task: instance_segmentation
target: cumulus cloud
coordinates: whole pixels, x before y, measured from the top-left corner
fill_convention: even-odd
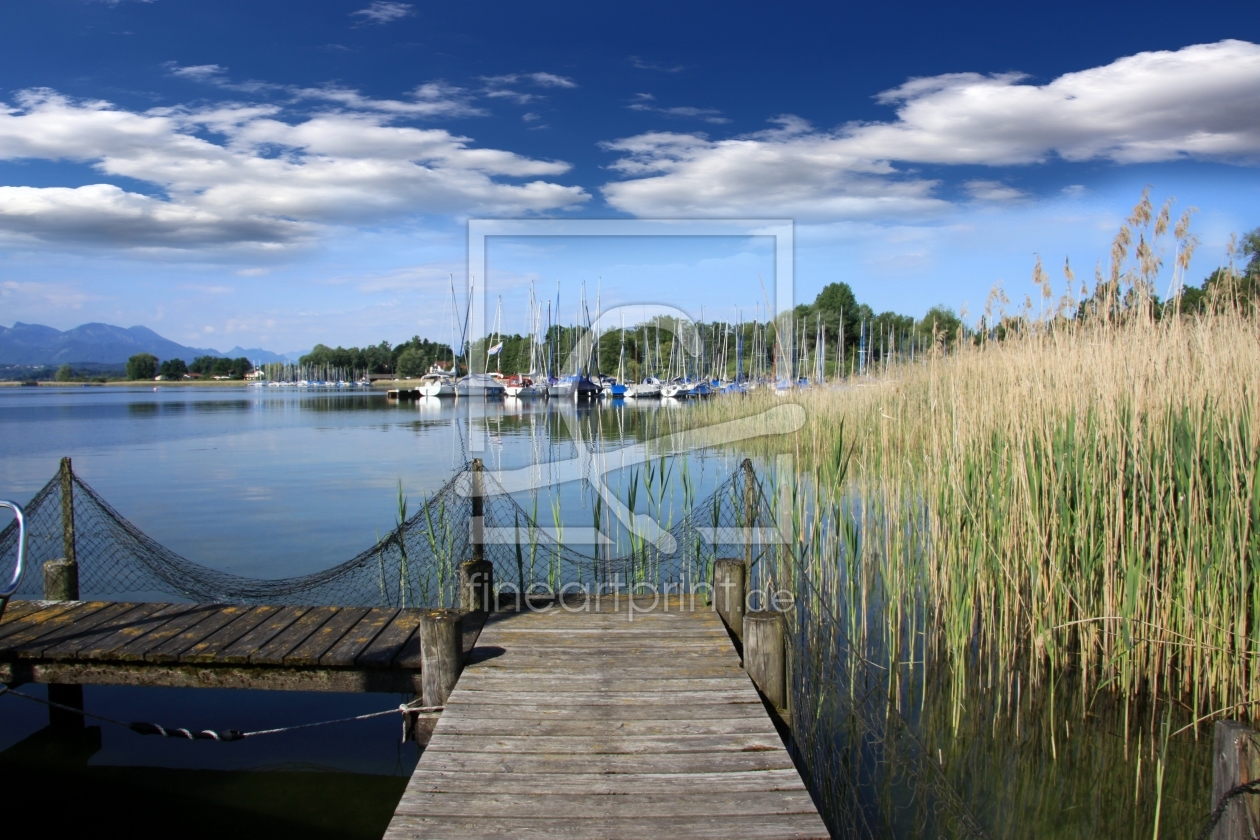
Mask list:
[[[385,0],[374,0],[369,6],[351,13],[352,16],[357,16],[366,22],[381,24],[389,23],[414,14],[414,7],[410,4]]]
[[[893,164],[1023,166],[1059,159],[1071,161],[1103,160],[1121,164],[1193,158],[1244,163],[1260,162],[1260,45],[1230,40],[1176,50],[1141,53],[1035,85],[1020,74],[957,73],[912,80],[876,97],[896,109],[896,119],[886,122],[850,123],[833,130],[817,130],[795,116],[780,118],[776,129],[715,141],[701,134],[648,133],[606,144],[608,149],[622,154],[612,168],[629,178],[603,187],[613,206],[638,215],[801,215],[807,218],[845,218],[899,207],[912,213],[940,206],[932,194],[935,184]],[[971,194],[981,200],[1010,200],[1017,191],[978,180]],[[872,201],[883,190],[886,201]]]
[[[978,201],[1000,203],[1014,201],[1027,197],[1026,193],[999,181],[987,180],[971,180],[963,183],[964,188],[972,198]]]
[[[74,188],[0,187],[0,230],[12,236],[136,247],[192,248],[236,243],[277,248],[313,236],[321,225],[367,223],[426,213],[473,213],[516,214],[554,210],[579,204],[589,197],[582,189],[547,180],[568,171],[569,164],[524,157],[507,151],[474,147],[471,140],[443,130],[394,124],[399,108],[347,92],[324,89],[310,95],[335,102],[340,108],[289,118],[279,105],[229,103],[133,112],[102,101],[78,101],[49,90],[22,91],[13,106],[0,104],[0,158],[87,162],[103,175],[134,179],[153,188],[141,194],[105,182]],[[427,101],[422,91],[412,102]]]

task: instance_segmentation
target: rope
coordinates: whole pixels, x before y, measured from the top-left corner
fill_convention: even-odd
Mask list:
[[[1260,794],[1260,779],[1240,784],[1232,788],[1222,796],[1196,840],[1208,840],[1217,825],[1224,815],[1228,805],[1231,800],[1244,794]]]
[[[167,738],[178,738],[190,740],[210,740],[222,742],[231,742],[257,736],[274,734],[348,722],[364,720],[394,714],[425,716],[435,715],[443,710],[444,706],[417,706],[407,703],[391,709],[350,717],[247,732],[231,729],[221,731],[209,730],[192,730],[185,728],[167,728],[152,722],[126,722],[20,692],[0,685],[0,695],[10,694],[54,708],[122,727],[142,735],[157,735]]]

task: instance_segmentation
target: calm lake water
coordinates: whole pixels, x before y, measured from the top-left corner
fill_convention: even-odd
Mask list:
[[[530,468],[540,488],[517,499],[549,527],[555,500],[566,525],[591,525],[589,483],[549,484],[561,464],[582,449],[598,450],[612,486],[623,486],[632,472],[618,463],[620,446],[675,430],[687,407],[667,402],[577,408],[569,403],[388,402],[381,393],[315,393],[253,388],[2,388],[0,392],[0,497],[25,502],[56,473],[61,456],[72,456],[76,473],[141,530],[191,561],[249,577],[288,577],[328,568],[353,557],[396,526],[399,482],[414,510],[475,455],[491,469]],[[1125,726],[1130,711],[1062,685],[1057,707],[1029,691],[1013,718],[992,715],[994,693],[975,678],[961,719],[953,718],[946,675],[906,676],[904,713],[922,754],[936,757],[949,784],[912,784],[902,771],[873,776],[858,794],[844,792],[854,762],[869,761],[870,728],[859,733],[836,672],[846,646],[825,633],[812,640],[799,663],[797,704],[815,714],[808,753],[819,771],[815,792],[837,804],[858,797],[851,814],[866,814],[880,837],[953,837],[966,835],[937,812],[946,788],[992,837],[1152,837],[1154,755],[1151,727]],[[416,746],[400,743],[400,721],[394,716],[225,744],[158,739],[104,723],[76,743],[48,738],[46,707],[15,697],[0,697],[0,784],[27,807],[59,814],[67,830],[99,830],[102,814],[125,809],[127,826],[137,835],[222,836],[380,837],[418,758]],[[255,730],[350,716],[396,707],[398,696],[86,686],[85,709],[110,718],[193,728]],[[1209,741],[1186,735],[1170,743],[1163,793],[1163,836],[1190,836],[1205,816],[1211,774]],[[672,464],[701,500],[736,468],[740,455],[702,450]],[[667,505],[682,515],[681,481],[673,480]],[[20,691],[45,698],[45,688],[28,684]],[[1134,719],[1153,720],[1147,709],[1133,708]],[[79,807],[64,808],[68,788]]]
[[[154,539],[192,561],[240,575],[283,578],[333,566],[369,547],[396,525],[399,483],[415,511],[425,496],[441,488],[469,457],[481,456],[489,469],[533,468],[542,482],[580,446],[608,450],[613,478],[617,446],[667,428],[684,406],[655,403],[577,408],[569,403],[390,402],[381,392],[334,393],[252,388],[42,388],[0,388],[0,497],[24,503],[57,472],[60,457],[71,456],[75,472],[124,516]],[[76,810],[83,829],[99,825],[100,812],[118,807],[118,797],[158,804],[128,809],[127,822],[139,834],[163,834],[178,813],[182,834],[262,836],[299,829],[309,836],[380,836],[419,755],[413,744],[400,744],[400,721],[394,716],[226,744],[159,739],[105,724],[77,747],[47,741],[47,708],[19,698],[0,697],[0,779],[37,808],[55,809],[66,784],[102,802]],[[169,727],[253,730],[355,715],[397,706],[396,696],[86,686],[85,709],[114,719],[154,721]],[[591,525],[583,482],[540,488],[538,506],[550,525],[553,494],[569,523]],[[687,465],[700,497],[735,468],[733,454],[695,453]],[[45,688],[28,684],[20,691],[45,698]]]

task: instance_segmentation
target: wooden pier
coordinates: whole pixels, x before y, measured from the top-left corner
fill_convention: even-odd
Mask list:
[[[419,762],[385,836],[389,840],[408,838],[660,838],[665,837],[826,838],[830,837],[756,689],[744,669],[722,621],[712,609],[690,598],[636,599],[633,605],[624,595],[490,617]]]
[[[656,838],[660,837],[825,838],[829,835],[718,613],[693,598],[635,598],[623,595],[496,613],[329,607],[294,607],[64,601],[15,601],[0,620],[0,683],[38,682],[64,688],[84,684],[428,693],[424,665],[438,663],[430,674],[449,695],[385,838]],[[446,654],[437,660],[425,627],[447,633]]]
[[[354,692],[420,693],[422,685],[419,627],[426,610],[177,604],[88,601],[15,601],[10,604],[0,623],[0,682],[11,685],[29,682],[66,685],[97,684]],[[464,648],[471,648],[481,624],[476,615],[464,622]]]

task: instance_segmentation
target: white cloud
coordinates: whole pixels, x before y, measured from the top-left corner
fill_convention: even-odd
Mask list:
[[[576,88],[577,84],[570,78],[546,72],[533,72],[535,73],[507,74],[480,77],[487,84],[482,94],[489,98],[507,99],[522,105],[547,98],[541,94],[523,92],[506,87],[510,85],[531,85],[536,87],[569,89]]]
[[[638,93],[627,108],[638,111],[656,113],[668,116],[701,119],[712,124],[723,124],[731,122],[728,118],[722,116],[721,111],[713,108],[701,108],[689,106],[659,107],[651,103],[656,99],[652,94],[644,93]]]
[[[315,234],[320,225],[378,222],[421,213],[471,213],[516,214],[554,210],[579,204],[589,197],[582,189],[545,180],[569,170],[569,164],[527,158],[507,151],[472,147],[472,140],[441,129],[394,125],[398,108],[348,91],[322,89],[320,98],[334,97],[340,109],[286,119],[280,106],[223,103],[197,108],[167,108],[135,113],[101,101],[76,101],[49,90],[22,91],[15,106],[0,105],[0,158],[87,162],[104,175],[135,179],[153,186],[152,195],[128,191],[106,182],[74,188],[0,187],[0,232],[10,236],[134,247],[191,248],[242,243],[272,247],[298,242]],[[415,102],[444,101],[439,90],[420,91],[412,97]],[[207,131],[224,138],[218,142],[206,138]],[[503,179],[533,179],[523,184]]]
[[[702,134],[654,132],[607,144],[606,148],[624,154],[611,167],[632,179],[606,185],[603,190],[610,205],[641,216],[785,216],[803,220],[861,218],[877,215],[923,214],[946,208],[947,203],[930,195],[937,182],[920,178],[899,178],[889,163],[865,160],[836,148],[835,139],[794,118],[782,118],[778,128],[723,141],[712,141]]]
[[[972,198],[979,201],[999,203],[1017,200],[1028,197],[1024,192],[998,181],[988,180],[971,180],[964,183],[963,186]]]
[[[1040,86],[1017,74],[957,73],[913,80],[877,98],[897,108],[897,119],[880,123],[850,123],[832,131],[816,130],[797,117],[778,118],[779,128],[715,141],[700,134],[648,133],[606,144],[606,148],[623,154],[612,167],[631,179],[605,185],[605,197],[614,207],[642,216],[700,215],[802,215],[807,218],[848,218],[873,213],[926,211],[943,204],[931,194],[935,183],[893,166],[893,162],[998,166],[1030,165],[1057,159],[1073,161],[1105,160],[1123,164],[1191,158],[1250,163],[1260,160],[1260,46],[1235,39],[1177,50],[1141,53],[1098,67],[1066,74]],[[642,97],[635,105],[651,108]]]
[[[494,85],[529,83],[542,87],[563,88],[569,89],[576,88],[577,84],[570,78],[546,72],[535,72],[520,74],[509,74],[481,77],[487,84]]]
[[[385,0],[374,0],[369,6],[351,13],[352,16],[359,16],[365,21],[380,24],[388,23],[414,14],[414,7],[410,4]]]
[[[227,69],[217,64],[211,64],[180,67],[173,62],[168,62],[167,65],[170,69],[170,73],[175,76],[199,82],[213,82],[221,78]]]
[[[680,72],[686,68],[681,65],[669,65],[647,61],[638,56],[633,55],[629,57],[632,66],[638,69],[651,70],[670,73],[675,73]]]

